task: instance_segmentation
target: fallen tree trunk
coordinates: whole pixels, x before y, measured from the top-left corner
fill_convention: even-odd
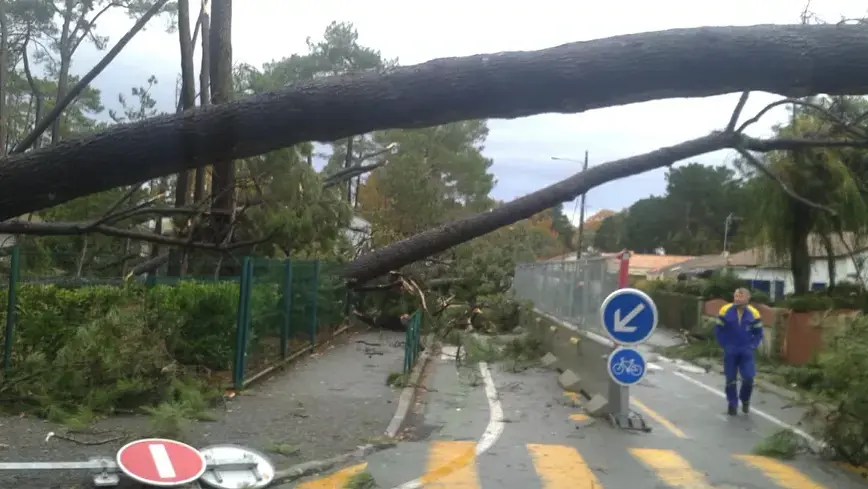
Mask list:
[[[457,245],[519,221],[558,204],[572,199],[603,183],[668,165],[683,159],[724,148],[733,143],[734,135],[726,133],[714,133],[707,136],[644,154],[595,166],[552,185],[499,206],[492,210],[437,227],[363,255],[347,265],[344,270],[345,276],[356,283],[361,283],[443,251]]]
[[[533,52],[512,52],[443,59],[387,71],[326,78],[233,102],[117,126],[107,130],[0,160],[0,221],[104,190],[204,166],[218,160],[244,158],[306,141],[330,141],[380,129],[421,127],[474,118],[512,118],[552,112],[575,113],[591,109],[671,97],[700,97],[752,89],[794,96],[814,94],[856,94],[868,92],[868,67],[863,56],[868,50],[868,29],[856,25],[767,26],[711,27],[635,34],[570,44]]]

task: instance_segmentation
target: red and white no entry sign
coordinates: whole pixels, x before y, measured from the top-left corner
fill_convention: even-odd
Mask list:
[[[120,469],[128,476],[141,483],[160,487],[175,487],[192,482],[200,478],[206,469],[206,462],[203,455],[196,449],[186,444],[177,441],[165,439],[141,439],[129,443],[121,448],[117,454],[117,463]]]

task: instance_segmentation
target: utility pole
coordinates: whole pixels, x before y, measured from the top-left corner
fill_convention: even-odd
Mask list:
[[[725,222],[725,229],[723,245],[723,254],[725,258],[728,250],[728,245],[729,231],[734,215],[731,213],[726,216]]]
[[[581,259],[583,246],[585,213],[585,205],[586,193],[583,193],[580,198],[580,210],[577,237],[577,246],[576,257],[577,261]],[[588,167],[589,157],[587,149],[585,152],[582,172],[586,171]]]

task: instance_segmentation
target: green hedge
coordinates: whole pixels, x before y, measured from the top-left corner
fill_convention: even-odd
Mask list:
[[[190,281],[148,286],[142,284],[78,286],[51,284],[21,283],[16,288],[17,319],[13,335],[10,375],[0,383],[0,403],[18,402],[47,411],[58,409],[69,412],[84,409],[101,411],[150,405],[167,399],[179,377],[190,378],[204,375],[221,384],[230,379],[213,374],[231,369],[235,350],[240,286],[238,280],[216,281]],[[313,315],[313,298],[316,294],[317,322],[340,321],[344,289],[323,278],[315,282],[315,267],[299,263],[292,266],[297,272],[292,279],[291,336],[309,337]],[[251,290],[251,318],[246,351],[254,351],[260,338],[279,336],[285,323],[283,297],[285,284],[270,275],[255,277]],[[0,318],[5,327],[7,289],[0,291]]]
[[[13,365],[19,360],[34,354],[42,354],[49,360],[78,334],[81,328],[89,325],[115,311],[135,315],[150,331],[155,341],[164,342],[168,355],[180,364],[194,364],[216,369],[227,369],[232,356],[238,299],[238,284],[229,282],[204,283],[194,282],[182,282],[176,285],[159,285],[151,288],[135,285],[125,287],[103,286],[67,288],[50,285],[23,284],[18,287],[16,305],[18,313],[13,342]]]

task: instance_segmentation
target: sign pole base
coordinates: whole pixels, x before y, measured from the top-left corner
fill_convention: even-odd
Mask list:
[[[617,414],[609,414],[609,421],[615,428],[626,430],[639,431],[647,433],[652,431],[651,427],[646,424],[643,417],[639,414],[634,412],[630,412],[626,414],[619,413]]]
[[[629,404],[630,397],[629,392],[629,387],[620,385],[610,380],[609,387],[609,395],[608,406],[609,410],[608,419],[613,426],[619,429],[647,432],[651,432],[651,428],[647,424],[641,415],[631,410]]]

